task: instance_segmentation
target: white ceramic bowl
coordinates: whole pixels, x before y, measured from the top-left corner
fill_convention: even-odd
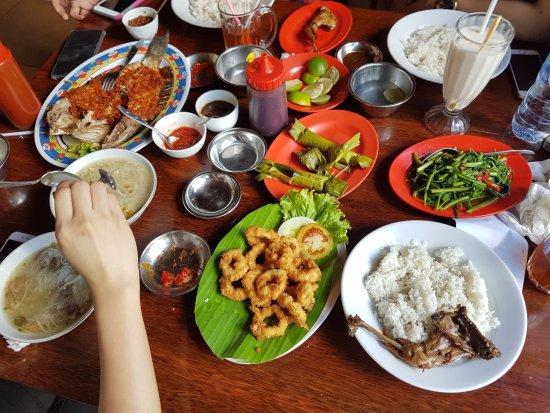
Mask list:
[[[201,113],[202,108],[209,103],[218,100],[226,101],[234,105],[234,110],[225,116],[217,118],[213,118],[206,122],[206,128],[213,132],[221,132],[231,128],[237,123],[239,113],[238,98],[232,93],[225,90],[218,89],[209,91],[203,94],[196,100],[195,109],[197,113],[202,120],[207,119]]]
[[[0,300],[1,308],[3,308],[4,290],[7,282],[15,268],[21,263],[37,252],[49,246],[56,241],[55,232],[50,232],[36,237],[26,242],[13,251],[0,264]],[[58,338],[74,329],[83,322],[93,311],[93,305],[89,310],[78,319],[61,331],[54,334],[45,334],[41,335],[25,333],[19,331],[9,323],[4,311],[0,311],[0,334],[6,338],[26,343],[38,343],[52,340]]]
[[[132,9],[125,13],[122,18],[122,21],[128,32],[137,40],[143,39],[150,40],[154,37],[158,30],[159,21],[157,12],[155,9],[148,7],[138,7],[133,9]],[[129,21],[140,16],[148,16],[154,18],[151,22],[145,25],[141,26],[136,26],[134,27],[129,25]]]
[[[383,226],[365,236],[352,250],[346,262],[342,276],[341,299],[345,315],[357,315],[367,323],[381,331],[382,327],[375,312],[374,304],[367,292],[363,281],[376,266],[390,245],[410,245],[412,240],[422,242],[428,250],[454,246],[461,248],[464,252],[464,261],[469,260],[478,271],[486,284],[489,306],[499,320],[501,324],[488,332],[487,337],[502,351],[502,356],[489,361],[478,358],[457,361],[452,364],[422,371],[411,366],[395,356],[375,337],[363,329],[359,329],[355,336],[359,343],[375,362],[391,374],[413,386],[437,392],[454,393],[474,390],[485,386],[495,381],[506,373],[516,361],[522,350],[527,332],[527,316],[525,304],[521,291],[514,277],[504,262],[484,243],[470,234],[448,225],[429,221],[415,220],[398,222]]]
[[[103,149],[86,155],[76,160],[64,169],[65,171],[76,174],[99,161],[110,159],[116,159],[132,161],[142,164],[147,168],[152,175],[152,185],[150,193],[144,205],[135,213],[127,219],[128,223],[131,224],[135,222],[144,212],[152,200],[156,191],[157,185],[157,176],[153,165],[144,157],[138,153],[123,149]],[[55,189],[52,189],[50,193],[49,201],[51,212],[55,218],[55,210],[53,194]]]
[[[404,52],[404,43],[411,35],[416,30],[429,25],[435,25],[451,27],[456,27],[456,23],[460,17],[467,13],[455,10],[439,9],[432,9],[430,10],[425,10],[410,14],[402,18],[393,25],[387,37],[387,45],[391,55],[395,61],[407,71],[417,77],[432,82],[442,84],[443,80],[442,77],[430,74],[419,69],[408,60]],[[511,52],[509,47],[492,77],[494,78],[503,72],[509,64]]]
[[[152,133],[153,142],[167,155],[175,158],[186,158],[194,155],[199,152],[205,143],[206,135],[206,128],[204,124],[200,125],[195,125],[201,121],[201,118],[195,114],[188,112],[176,112],[163,117],[153,125],[162,133],[168,136],[174,130],[182,126],[190,127],[198,131],[201,135],[200,140],[194,145],[185,149],[177,150],[167,149],[164,145],[163,139],[154,131]]]

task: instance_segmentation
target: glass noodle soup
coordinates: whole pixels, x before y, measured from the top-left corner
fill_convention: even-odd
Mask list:
[[[89,287],[85,281],[68,263],[54,244],[41,250],[17,266],[10,276],[4,288],[3,309],[11,325],[20,332],[41,335],[49,335],[57,333],[74,323],[89,310],[92,305],[92,296]]]
[[[76,173],[81,179],[91,183],[100,180],[99,168],[107,171],[113,178],[115,182],[117,190],[113,192],[117,198],[119,203],[126,218],[129,218],[137,212],[146,202],[151,192],[153,180],[152,175],[148,168],[144,165],[135,161],[116,159],[106,159],[97,162],[79,172]]]

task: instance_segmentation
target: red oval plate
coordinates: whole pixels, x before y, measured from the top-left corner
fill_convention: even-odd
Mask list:
[[[324,6],[329,8],[336,17],[337,21],[336,27],[331,32],[321,28],[317,32],[316,40],[317,48],[319,53],[325,53],[337,47],[347,36],[352,26],[352,15],[350,9],[344,5],[331,1],[323,1],[310,4],[299,9],[293,13],[284,21],[279,34],[279,41],[283,49],[288,53],[301,53],[314,51],[313,46],[309,44],[302,33],[303,29],[309,24],[309,22],[319,7]]]
[[[416,152],[422,157],[442,148],[452,147],[461,150],[474,150],[480,152],[486,152],[513,149],[507,145],[501,142],[487,138],[471,135],[448,135],[425,140],[410,147],[397,156],[390,167],[389,174],[390,185],[398,197],[409,205],[421,211],[434,215],[455,218],[452,208],[442,211],[435,210],[418,199],[413,197],[411,189],[406,177],[412,164],[412,153]],[[512,172],[511,193],[503,199],[469,214],[463,211],[457,211],[457,218],[472,218],[492,215],[506,210],[523,200],[529,189],[532,180],[530,168],[524,158],[519,154],[505,155]]]
[[[300,120],[306,127],[338,144],[342,144],[349,140],[356,133],[361,132],[361,144],[353,150],[359,153],[371,157],[373,162],[366,170],[355,166],[350,173],[341,173],[338,177],[346,181],[348,186],[343,196],[349,194],[363,182],[371,171],[376,161],[378,154],[378,138],[375,129],[367,119],[355,113],[342,110],[330,110],[307,115]],[[265,159],[290,166],[296,170],[305,170],[294,153],[301,151],[305,148],[296,142],[290,135],[287,128],[276,137],[270,146],[266,154]],[[290,189],[301,189],[274,179],[268,178],[264,180],[267,189],[275,198],[279,198],[286,194]]]
[[[340,74],[340,79],[329,93],[331,100],[325,104],[321,105],[303,106],[287,101],[288,107],[296,111],[308,113],[313,113],[334,108],[343,102],[349,94],[348,84],[349,72],[347,68],[335,58],[329,55],[314,52],[295,54],[283,60],[285,80],[300,79],[303,74],[307,71],[307,64],[309,60],[316,56],[321,56],[327,60],[329,67],[334,65]]]

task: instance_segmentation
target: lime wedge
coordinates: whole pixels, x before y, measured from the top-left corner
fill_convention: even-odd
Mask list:
[[[308,61],[308,72],[315,76],[320,76],[324,75],[328,68],[328,62],[324,58],[320,56],[315,56],[317,57],[314,57]]]
[[[302,81],[308,85],[315,83],[319,78],[318,76],[315,76],[307,72],[305,73],[304,73],[302,77]]]
[[[292,79],[294,80],[289,80],[285,82],[286,91],[287,93],[290,92],[298,91],[302,88],[303,84],[303,82],[301,80],[297,79]]]
[[[255,52],[253,52],[249,53],[246,57],[246,59],[245,59],[247,63],[251,63],[256,57],[256,56]]]
[[[315,105],[321,105],[325,104],[329,102],[331,98],[330,95],[325,94],[320,96],[319,96],[316,98],[311,99],[311,103]]]
[[[333,85],[335,85],[338,81],[340,77],[339,71],[333,66],[331,66],[326,72],[323,76],[323,78],[327,78],[331,80]]]
[[[321,95],[325,95],[332,89],[333,85],[331,79],[327,78],[321,78],[315,83],[323,85],[322,86],[322,90],[320,94]]]
[[[396,88],[392,88],[384,90],[383,94],[386,99],[389,103],[396,103],[401,101],[405,99],[405,93],[398,87],[394,87]]]
[[[302,92],[306,94],[311,98],[316,98],[323,94],[324,85],[319,82],[316,82],[312,84],[305,87],[302,91]]]
[[[289,101],[298,105],[303,106],[311,106],[311,100],[310,96],[303,92],[298,91],[294,91],[294,92],[289,93],[287,97]]]

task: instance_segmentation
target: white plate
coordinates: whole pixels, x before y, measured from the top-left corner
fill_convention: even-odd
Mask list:
[[[424,371],[414,368],[393,355],[374,336],[363,329],[357,331],[356,338],[365,351],[383,368],[396,377],[416,387],[438,392],[453,393],[469,391],[483,387],[497,380],[509,370],[517,359],[523,347],[526,335],[527,319],[525,304],[520,290],[510,271],[495,253],[479,240],[468,233],[447,225],[429,221],[403,221],[384,226],[370,233],[359,242],[350,254],[343,270],[341,296],[345,315],[358,315],[366,322],[382,331],[382,327],[375,313],[373,304],[364,286],[364,279],[378,264],[379,260],[390,245],[409,245],[412,240],[422,241],[429,250],[451,246],[460,247],[485,280],[490,306],[500,321],[500,325],[489,332],[487,336],[502,352],[502,356],[488,361],[479,358],[459,361],[447,366],[438,367]]]
[[[455,10],[437,9],[425,10],[410,14],[402,18],[393,25],[387,37],[387,46],[394,60],[406,70],[417,77],[432,82],[442,84],[443,80],[441,76],[435,76],[420,70],[408,60],[404,53],[404,43],[414,31],[422,27],[430,25],[444,25],[450,27],[455,27],[458,19],[467,13]],[[492,77],[496,77],[504,71],[510,62],[511,51],[509,46],[507,51]]]
[[[300,341],[287,351],[274,359],[276,359],[285,356],[299,347],[311,337],[323,323],[330,313],[340,294],[342,270],[347,258],[347,252],[344,244],[339,244],[337,250],[338,254],[336,258],[336,262],[334,268],[332,287],[325,305],[316,322],[310,328],[305,336]],[[239,359],[232,358],[225,359],[237,364],[253,364]]]
[[[7,281],[16,267],[34,254],[56,242],[55,233],[49,232],[36,237],[24,243],[8,255],[0,264],[0,302],[3,308],[4,290]],[[52,340],[58,338],[74,329],[83,322],[93,311],[93,305],[88,311],[72,324],[67,327],[63,330],[53,335],[40,336],[22,333],[20,332],[9,323],[3,311],[0,311],[0,334],[6,338],[27,343],[38,343]]]
[[[174,12],[181,20],[192,25],[207,28],[211,28],[220,29],[221,27],[220,23],[213,24],[209,22],[198,19],[191,14],[189,8],[189,0],[171,0],[171,5]],[[272,6],[275,0],[262,0],[261,3],[268,6]],[[217,0],[210,0],[213,2],[217,4]]]

